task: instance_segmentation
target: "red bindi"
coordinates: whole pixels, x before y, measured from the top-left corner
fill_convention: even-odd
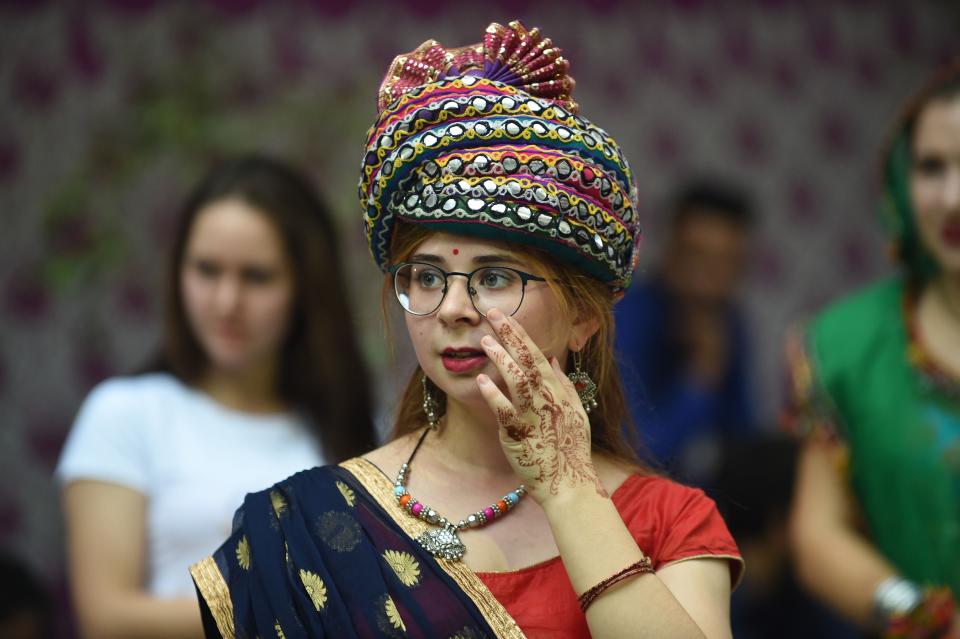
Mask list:
[[[452,250],[452,254],[455,256],[459,254],[459,249],[455,248]]]

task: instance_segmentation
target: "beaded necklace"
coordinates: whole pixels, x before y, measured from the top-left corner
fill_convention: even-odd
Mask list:
[[[428,434],[433,428],[427,428],[421,436],[407,461],[401,465],[395,483],[394,493],[399,505],[411,515],[439,528],[435,530],[428,530],[417,537],[417,542],[426,550],[436,557],[454,561],[459,561],[467,550],[459,537],[458,532],[466,528],[479,528],[508,513],[526,493],[525,485],[521,484],[518,488],[505,495],[495,503],[477,511],[455,524],[438,513],[433,509],[412,497],[406,489],[410,464]]]
[[[937,362],[923,342],[916,311],[918,303],[918,296],[915,291],[909,291],[903,296],[902,311],[907,332],[908,344],[908,360],[919,374],[922,385],[928,389],[941,393],[953,399],[960,399],[960,379]]]

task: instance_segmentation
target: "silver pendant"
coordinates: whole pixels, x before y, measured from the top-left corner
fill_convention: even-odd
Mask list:
[[[417,537],[417,542],[427,551],[436,557],[454,561],[459,561],[467,550],[458,536],[455,528],[451,526],[432,530],[428,530]]]

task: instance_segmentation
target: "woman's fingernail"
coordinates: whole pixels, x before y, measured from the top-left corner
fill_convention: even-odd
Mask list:
[[[487,314],[488,319],[492,321],[499,321],[504,318],[503,313],[497,308],[492,308]]]
[[[492,348],[496,342],[489,336],[485,336],[481,338],[481,345],[487,348]]]
[[[476,379],[478,383],[484,385],[490,382],[490,378],[487,375],[483,374],[479,374]]]

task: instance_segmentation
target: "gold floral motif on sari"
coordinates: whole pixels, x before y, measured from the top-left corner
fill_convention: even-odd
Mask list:
[[[416,586],[419,582],[420,578],[420,568],[419,564],[413,555],[402,551],[390,550],[386,550],[383,554],[383,558],[404,585],[408,587]]]
[[[393,627],[402,631],[406,630],[405,626],[392,598],[388,595],[385,602],[385,610],[388,620],[392,623]]]
[[[336,481],[336,485],[341,494],[348,505],[352,507],[354,506],[356,499],[354,491],[341,481]]]
[[[325,607],[327,599],[327,592],[326,587],[321,578],[317,574],[300,568],[299,574],[300,578],[309,597],[318,612]]]
[[[283,513],[287,511],[287,503],[283,494],[273,489],[270,493],[270,498],[273,510],[278,519]]]
[[[275,627],[274,627],[277,634],[278,639],[285,639],[285,636],[281,626],[280,625],[278,620],[275,620]]]
[[[237,545],[235,553],[238,565],[245,570],[249,570],[252,562],[251,552],[249,542],[245,534],[241,538]]]
[[[362,536],[362,531],[358,523],[348,514],[337,511],[329,511],[317,517],[316,532],[326,545],[338,552],[350,552],[360,543]]]

